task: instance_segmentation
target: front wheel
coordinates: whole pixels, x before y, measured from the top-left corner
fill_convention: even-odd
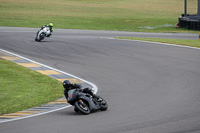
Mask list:
[[[35,37],[35,41],[38,41],[37,38],[38,37]]]
[[[101,97],[102,101],[100,103],[101,109],[99,110],[103,111],[107,110],[108,106],[107,102],[102,98]]]
[[[76,109],[77,109],[82,113],[87,115],[90,114],[90,109],[85,101],[80,99],[79,101],[78,99],[77,103],[76,101],[74,105]]]
[[[39,42],[45,38],[46,34],[42,32],[41,34],[40,32],[39,39],[36,40]]]

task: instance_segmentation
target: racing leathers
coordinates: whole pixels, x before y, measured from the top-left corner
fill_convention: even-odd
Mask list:
[[[45,25],[41,27],[41,29],[37,32],[37,36],[38,34],[43,28],[48,27],[49,27],[50,31],[50,34],[46,36],[49,37],[51,36],[53,31],[53,27],[48,24],[49,25]]]
[[[74,89],[80,89],[82,90],[83,93],[87,93],[94,97],[95,98],[100,98],[92,92],[92,89],[88,88],[81,89],[83,87],[79,86],[81,85],[76,84],[72,84],[70,87],[66,88],[65,87],[64,94],[67,100],[68,96],[68,91]]]

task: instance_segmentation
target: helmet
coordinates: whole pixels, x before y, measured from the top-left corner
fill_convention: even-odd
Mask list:
[[[52,27],[53,27],[53,23],[49,23],[49,26]]]
[[[68,90],[69,90],[69,86],[70,87],[74,84],[70,84],[72,83],[68,80],[65,80],[63,83],[63,87]]]

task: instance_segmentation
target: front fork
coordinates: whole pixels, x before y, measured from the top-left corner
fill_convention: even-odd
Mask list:
[[[38,35],[41,30],[42,29],[38,30],[38,32],[36,34],[37,39],[39,39],[39,36]]]

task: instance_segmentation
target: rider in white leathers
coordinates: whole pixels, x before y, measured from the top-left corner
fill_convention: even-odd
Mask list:
[[[41,29],[37,32],[37,36],[38,34],[43,28],[48,27],[49,27],[50,31],[50,34],[46,36],[49,37],[52,35],[53,29],[53,23],[49,23],[48,25],[45,25],[41,27]]]

